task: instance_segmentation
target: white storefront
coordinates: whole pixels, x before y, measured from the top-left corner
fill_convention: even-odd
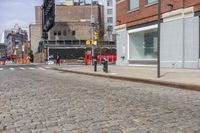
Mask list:
[[[163,21],[161,25],[161,45],[160,49],[161,59],[161,66],[164,67],[188,68],[199,68],[199,51],[200,47],[199,40],[199,16],[195,16],[194,13],[193,8],[189,8],[185,9],[181,9],[166,13],[162,15]],[[116,26],[117,39],[117,65],[156,65],[157,57],[157,24],[152,23],[150,24],[146,24],[139,26],[131,28],[127,28],[126,25]]]

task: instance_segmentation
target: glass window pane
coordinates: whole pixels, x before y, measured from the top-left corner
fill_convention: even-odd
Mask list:
[[[157,29],[152,29],[154,30],[140,31],[142,32],[133,33],[129,35],[130,39],[129,40],[130,56],[130,60],[137,60],[152,59],[156,59],[157,55]]]
[[[112,17],[108,17],[107,19],[107,23],[113,23],[113,18]]]
[[[113,9],[108,9],[107,12],[108,15],[111,15],[113,13],[112,10]]]
[[[131,10],[139,7],[139,0],[129,0],[130,7],[129,5],[130,9]]]
[[[157,0],[147,0],[149,5],[151,3],[157,2]]]
[[[107,2],[107,6],[112,6],[112,0],[108,0]]]

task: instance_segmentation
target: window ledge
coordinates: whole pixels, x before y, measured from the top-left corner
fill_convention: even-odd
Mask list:
[[[126,13],[131,13],[139,10],[139,8],[135,8],[130,10]]]
[[[148,7],[158,4],[157,0],[156,2],[148,3],[150,4],[145,5],[145,7]]]

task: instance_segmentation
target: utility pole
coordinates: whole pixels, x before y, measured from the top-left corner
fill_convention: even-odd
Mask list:
[[[92,34],[91,35],[92,43],[91,42],[92,45],[92,51],[91,49],[92,58],[91,65],[93,65],[94,51],[94,44],[92,44],[94,42],[94,37],[93,33],[94,35],[94,30],[95,20],[93,14],[93,0],[91,0],[91,28]]]
[[[94,52],[94,48],[92,42],[93,44],[94,35],[93,34],[94,30],[93,25],[94,24],[93,19],[93,0],[91,0],[91,17],[90,15],[91,19],[90,17],[91,30],[92,34],[90,35],[92,36],[91,39],[92,39],[91,44],[92,49],[91,50],[92,58],[91,65],[93,65],[93,60]]]
[[[157,46],[158,44],[157,49],[157,77],[160,78],[160,37],[161,23],[161,0],[158,0],[158,42]]]

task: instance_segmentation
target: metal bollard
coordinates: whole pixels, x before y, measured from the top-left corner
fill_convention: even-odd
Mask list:
[[[105,72],[108,73],[108,61],[106,59],[105,64]]]
[[[108,62],[109,61],[105,60],[102,62],[103,66],[103,71],[107,73],[108,71]]]
[[[94,72],[98,71],[97,70],[97,60],[94,60]]]

